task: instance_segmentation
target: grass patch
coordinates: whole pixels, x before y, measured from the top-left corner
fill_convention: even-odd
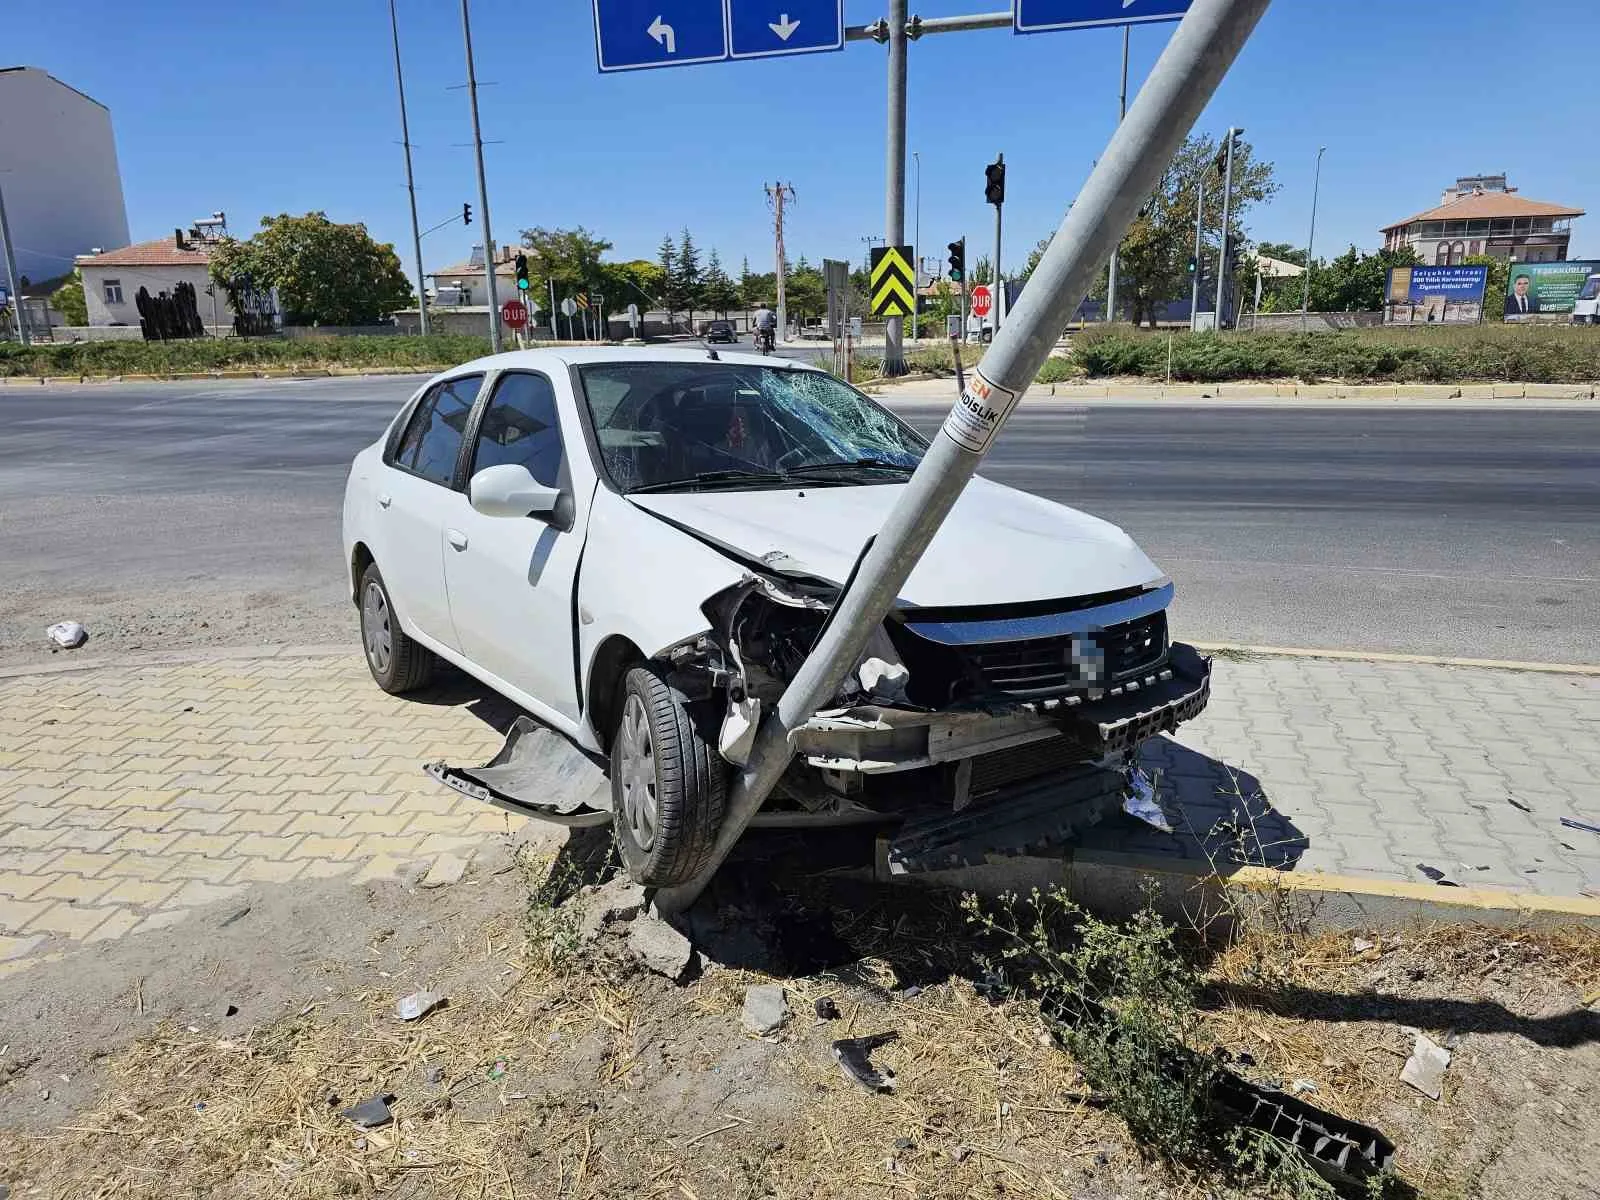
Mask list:
[[[462,362],[490,353],[487,337],[439,334],[427,336],[371,336],[291,338],[209,338],[167,342],[113,341],[44,344],[25,347],[15,343],[0,343],[0,376],[120,375],[137,374],[160,375],[233,369],[266,368],[291,369],[330,367],[431,369]]]
[[[1469,382],[1588,383],[1600,379],[1600,331],[1586,327],[1490,325],[1425,329],[1353,329],[1330,333],[1192,333],[1089,327],[1073,336],[1073,361],[1087,376],[1167,379],[1169,343],[1172,380],[1208,382],[1261,379],[1337,380],[1351,382],[1438,383]]]

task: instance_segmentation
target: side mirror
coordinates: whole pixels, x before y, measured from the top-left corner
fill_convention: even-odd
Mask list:
[[[561,494],[558,489],[539,484],[525,466],[518,464],[503,464],[486,468],[475,474],[469,482],[469,502],[476,511],[488,516],[520,518],[532,515],[546,518],[553,515]]]

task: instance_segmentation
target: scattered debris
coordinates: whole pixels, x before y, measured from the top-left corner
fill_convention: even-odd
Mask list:
[[[89,638],[88,632],[82,624],[74,621],[66,621],[53,624],[46,629],[45,634],[59,649],[74,649],[83,645]]]
[[[467,861],[453,854],[445,853],[436,858],[421,881],[421,886],[425,888],[434,888],[451,885],[459,882],[466,871]]]
[[[1560,820],[1560,824],[1565,827],[1597,834],[1600,834],[1600,825],[1563,816]]]
[[[814,1004],[814,1010],[818,1019],[823,1020],[838,1020],[841,1014],[834,999],[828,995],[817,998]]]
[[[1515,808],[1526,813],[1530,813],[1533,811],[1531,807],[1523,803],[1508,795],[1506,798],[1507,802]]]
[[[499,1058],[494,1061],[486,1072],[486,1076],[491,1080],[498,1080],[504,1077],[509,1065],[508,1060],[504,1058]]]
[[[959,1163],[963,1162],[972,1155],[973,1151],[971,1147],[960,1145],[950,1152],[950,1156],[954,1162]]]
[[[448,1004],[447,998],[440,993],[429,991],[418,991],[404,997],[397,1001],[395,1008],[396,1016],[403,1021],[416,1021],[436,1009]]]
[[[379,1093],[364,1101],[344,1110],[340,1114],[362,1128],[376,1128],[390,1123],[394,1119],[389,1106],[395,1099],[394,1095],[386,1093]]]
[[[909,681],[909,671],[903,664],[876,657],[867,657],[857,670],[857,677],[863,689],[871,699],[883,703],[907,703],[906,692]]]
[[[1415,1039],[1414,1050],[1401,1072],[1400,1079],[1433,1100],[1440,1100],[1444,1074],[1451,1057],[1449,1051],[1435,1043],[1424,1034],[1417,1032]]]
[[[902,1152],[914,1148],[914,1143],[912,1139],[903,1136],[896,1139],[894,1145],[894,1149],[898,1152]]]
[[[1461,886],[1447,877],[1444,871],[1423,863],[1416,863],[1416,869],[1433,882],[1442,886],[1457,887]]]
[[[1294,1080],[1291,1086],[1291,1092],[1296,1095],[1307,1094],[1316,1094],[1319,1090],[1318,1085],[1313,1081],[1301,1078]]]
[[[424,1077],[427,1084],[435,1086],[442,1082],[444,1075],[444,1068],[439,1065],[431,1065],[426,1069]]]
[[[900,999],[905,1000],[909,1000],[914,999],[922,993],[923,989],[920,985],[913,984],[901,989],[897,994]]]
[[[683,977],[695,959],[695,952],[689,940],[681,933],[652,913],[643,913],[628,927],[628,949],[650,970],[676,982]]]
[[[841,1039],[832,1043],[832,1053],[848,1077],[871,1092],[888,1092],[895,1087],[894,1071],[887,1068],[881,1070],[874,1068],[870,1060],[871,1052],[899,1038],[898,1032],[890,1030],[858,1038]]]
[[[233,911],[219,922],[219,928],[225,928],[237,922],[250,913],[251,909],[251,905],[244,905]]]
[[[747,987],[742,1016],[742,1024],[746,1031],[762,1037],[776,1032],[787,1020],[790,1014],[784,989],[779,985],[755,985]]]
[[[236,1016],[239,1010],[237,1006],[230,1003],[225,1007],[224,1016],[227,1017],[231,1017]]]
[[[1128,776],[1128,794],[1124,801],[1123,812],[1164,833],[1173,833],[1173,828],[1156,799],[1155,786],[1149,775],[1141,768],[1135,768]]]
[[[1363,954],[1376,948],[1376,943],[1368,939],[1356,935],[1352,940],[1352,949],[1355,954]]]

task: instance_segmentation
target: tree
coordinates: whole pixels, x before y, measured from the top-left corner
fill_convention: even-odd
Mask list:
[[[69,280],[57,288],[50,297],[50,302],[65,318],[68,324],[74,326],[86,326],[88,322],[87,308],[82,278],[80,270],[74,269]]]
[[[738,285],[738,303],[746,309],[754,307],[758,298],[755,293],[753,283],[756,277],[751,272],[748,256],[744,256],[742,261]]]
[[[658,263],[662,278],[660,297],[666,309],[670,328],[681,297],[678,290],[677,251],[672,237],[669,233],[664,236],[658,251]]]
[[[676,289],[681,302],[689,311],[689,319],[692,328],[695,309],[701,305],[702,274],[699,259],[699,252],[693,241],[689,231],[686,226],[681,233],[677,251],[676,270]]]
[[[1420,265],[1420,260],[1409,246],[1397,251],[1384,250],[1365,255],[1352,244],[1345,252],[1325,264],[1315,263],[1310,286],[1310,310],[1317,312],[1374,312],[1383,309],[1387,273],[1390,267]]]
[[[579,292],[594,290],[603,284],[604,270],[601,256],[612,247],[612,243],[596,236],[582,226],[571,229],[548,229],[537,227],[520,231],[520,240],[529,261],[530,291],[536,288],[547,293],[550,283],[554,284],[558,299]]]
[[[729,310],[738,304],[738,290],[723,268],[717,251],[712,250],[705,272],[702,287],[702,299],[707,308],[725,318]]]
[[[378,323],[415,300],[392,244],[374,242],[361,223],[332,223],[323,211],[297,216],[262,217],[262,228],[247,241],[225,238],[212,251],[209,268],[212,279],[229,292],[230,300],[245,282],[259,289],[276,288],[286,324],[364,325]]]
[[[1186,261],[1193,253],[1197,188],[1204,187],[1203,229],[1214,232],[1221,223],[1222,185],[1215,168],[1220,147],[1213,138],[1190,136],[1172,159],[1156,188],[1129,229],[1119,250],[1118,306],[1129,311],[1134,322],[1147,321],[1153,326],[1162,304],[1188,293],[1190,282]],[[1234,246],[1245,243],[1244,214],[1279,190],[1271,163],[1258,160],[1250,144],[1242,141],[1235,149],[1229,225]],[[1030,274],[1043,250],[1043,242],[1029,259]],[[1214,263],[1217,251],[1214,238],[1210,245],[1210,259]]]
[[[1484,294],[1484,312],[1497,317],[1503,309],[1491,307],[1503,303],[1508,291],[1512,265],[1509,259],[1480,254],[1468,256],[1462,261],[1466,265],[1479,265],[1489,267]]]
[[[786,300],[789,313],[801,320],[808,316],[820,316],[825,312],[826,300],[826,284],[822,273],[808,264],[803,255],[789,275],[786,284]]]
[[[642,259],[619,263],[602,263],[600,267],[603,293],[619,309],[625,309],[629,303],[639,304],[642,310],[662,305],[663,271],[657,263]]]
[[[971,268],[970,281],[974,284],[982,284],[987,285],[993,283],[993,261],[987,256],[979,256]]]
[[[1256,254],[1260,257],[1267,257],[1291,263],[1303,267],[1306,261],[1306,256],[1304,248],[1297,248],[1288,243],[1261,242],[1256,245]]]

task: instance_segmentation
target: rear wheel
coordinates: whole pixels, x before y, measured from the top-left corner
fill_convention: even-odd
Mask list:
[[[399,694],[422,687],[431,677],[436,661],[434,655],[407,635],[401,627],[385,583],[376,563],[368,565],[362,576],[360,587],[360,624],[365,657],[373,678],[385,692]]]
[[[702,737],[685,702],[652,667],[640,666],[627,671],[611,752],[611,778],[615,833],[629,877],[646,886],[674,886],[694,878],[708,861],[721,824],[726,801],[728,768],[714,747]]]

